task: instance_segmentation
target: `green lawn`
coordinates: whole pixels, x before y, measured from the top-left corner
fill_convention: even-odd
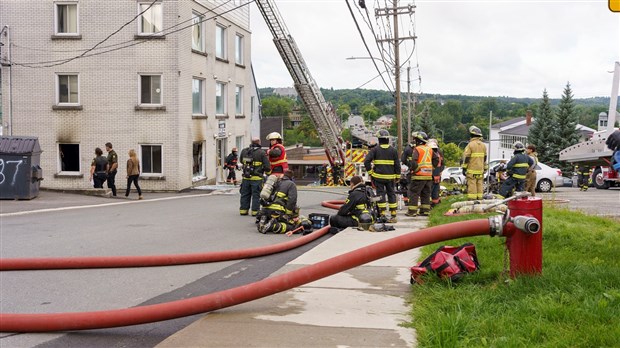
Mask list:
[[[441,245],[459,245],[465,242],[475,243],[481,267],[479,272],[467,276],[456,285],[432,275],[424,276],[425,283],[412,285],[412,322],[408,325],[416,329],[419,347],[620,347],[620,224],[616,221],[556,208],[545,203],[543,213],[543,275],[510,279],[504,271],[504,238],[478,237],[455,240],[423,247],[421,260]],[[459,196],[446,199],[432,211],[429,227],[457,221],[485,218],[475,214],[453,217],[442,216],[450,204],[463,198]]]

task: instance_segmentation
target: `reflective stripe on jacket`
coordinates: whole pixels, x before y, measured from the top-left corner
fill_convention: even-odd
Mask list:
[[[467,169],[468,173],[476,175],[477,174],[482,175],[485,169],[487,152],[486,147],[479,136],[474,138],[472,138],[466,147],[463,154],[463,161],[462,168]]]
[[[373,147],[366,156],[364,163],[365,168],[371,175],[374,179],[389,180],[393,180],[400,177],[400,162],[398,158],[397,150],[388,144],[381,144],[381,145]]]

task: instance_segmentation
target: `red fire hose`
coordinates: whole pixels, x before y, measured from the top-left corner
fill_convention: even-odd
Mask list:
[[[321,204],[324,208],[325,207],[338,210],[345,202],[344,200],[327,200],[329,201],[325,201],[321,202]]]
[[[95,257],[53,258],[18,258],[0,259],[0,271],[25,270],[74,269],[101,268],[145,267],[179,265],[237,260],[268,255],[292,249],[308,243],[328,233],[329,228],[323,228],[305,236],[282,243],[271,245],[246,249],[201,253],[169,255],[135,256]]]
[[[107,328],[141,324],[166,320],[212,311],[247,302],[264,297],[308,283],[372,261],[417,247],[447,240],[464,237],[489,234],[492,228],[491,220],[480,219],[441,225],[412,232],[349,252],[299,269],[250,284],[223,291],[188,299],[153,305],[105,311],[43,314],[10,314],[0,313],[0,332],[42,332]]]

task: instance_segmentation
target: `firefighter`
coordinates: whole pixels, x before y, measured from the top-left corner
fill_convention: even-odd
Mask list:
[[[226,168],[229,170],[226,182],[232,184],[236,185],[237,184],[236,175],[235,170],[236,172],[238,160],[238,154],[237,156],[238,149],[234,146],[231,153],[226,157],[225,162]]]
[[[293,172],[287,169],[274,185],[273,190],[270,194],[271,198],[261,203],[263,206],[260,213],[261,219],[258,225],[258,231],[264,234],[271,232],[276,234],[289,232],[300,226],[301,222],[299,218],[299,209],[297,206],[297,188],[293,180]]]
[[[243,176],[240,189],[241,198],[240,199],[240,215],[247,215],[251,205],[251,215],[256,216],[260,208],[259,198],[263,183],[263,174],[270,174],[270,164],[266,153],[261,147],[260,138],[253,138],[250,146],[242,150],[240,157]]]
[[[468,200],[482,200],[484,191],[483,182],[484,171],[487,169],[487,152],[486,147],[482,141],[482,133],[480,129],[474,125],[469,128],[470,140],[464,151],[462,161],[463,174],[466,176],[467,182],[467,196]]]
[[[501,185],[506,178],[505,175],[506,169],[506,165],[507,161],[502,159],[498,164],[492,167],[489,171],[489,191],[493,193],[499,193],[499,189]]]
[[[270,146],[267,152],[271,166],[271,173],[276,174],[283,174],[288,168],[288,163],[285,149],[282,143],[282,136],[276,132],[272,132],[265,138],[270,141]]]
[[[583,165],[580,166],[578,165],[575,166],[575,171],[577,172],[578,176],[578,187],[579,187],[581,191],[587,191],[591,180],[590,178],[591,178],[592,171],[590,167]]]
[[[356,227],[362,224],[370,224],[373,222],[368,207],[369,203],[367,189],[361,176],[355,175],[350,180],[350,190],[344,204],[338,210],[337,214],[330,216],[329,223],[331,227],[342,229],[349,227]]]
[[[371,176],[372,183],[375,187],[380,200],[378,204],[380,214],[385,221],[391,223],[396,223],[397,207],[397,201],[395,191],[395,183],[400,177],[400,162],[398,156],[397,150],[389,144],[389,131],[381,129],[377,132],[377,136],[379,145],[371,149],[366,156],[364,162],[365,169]],[[388,205],[385,198],[386,194],[391,217],[387,219],[387,211]]]
[[[531,157],[535,164],[527,171],[526,178],[525,191],[530,192],[531,196],[535,196],[535,190],[536,186],[537,176],[535,168],[538,163],[536,148],[534,144],[528,144],[526,148],[526,154]]]
[[[438,143],[436,139],[429,139],[427,145],[432,149],[434,153],[437,153],[438,159],[437,166],[433,168],[433,182],[431,192],[431,208],[436,205],[440,203],[440,192],[441,174],[445,167],[443,154],[439,148]]]
[[[320,167],[319,172],[320,185],[325,186],[323,185],[327,185],[327,164],[324,164]]]
[[[511,195],[515,188],[517,192],[524,191],[526,175],[529,169],[533,167],[534,163],[532,158],[524,153],[525,149],[524,145],[520,141],[516,141],[513,146],[514,154],[506,166],[508,177],[506,181],[504,181],[500,188],[499,194],[501,199],[505,198]]]
[[[415,146],[412,150],[411,159],[408,164],[410,171],[411,177],[408,189],[408,193],[409,201],[406,216],[412,217],[420,215],[424,216],[428,216],[431,208],[431,194],[433,182],[433,170],[439,165],[439,157],[437,152],[427,145],[429,139],[425,132],[416,132],[413,134]],[[418,201],[421,204],[418,206]]]

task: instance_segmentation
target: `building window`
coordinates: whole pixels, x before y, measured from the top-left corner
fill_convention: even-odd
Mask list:
[[[58,166],[60,172],[73,172],[80,173],[80,151],[79,144],[58,144]]]
[[[236,86],[235,93],[235,111],[236,115],[242,115],[243,113],[243,86]]]
[[[219,115],[225,115],[226,113],[226,85],[225,83],[217,82],[216,85],[216,114]]]
[[[527,141],[527,137],[510,135],[501,135],[500,138],[501,143],[500,147],[507,149],[512,149],[513,146],[516,141],[519,141],[526,145]]]
[[[244,136],[236,136],[235,143],[236,146],[240,153],[241,150],[245,148],[244,143]]]
[[[57,74],[57,105],[79,105],[79,79],[77,74]]]
[[[141,165],[142,173],[147,175],[150,174],[163,174],[162,167],[162,145],[141,145]]]
[[[147,3],[139,3],[139,13],[142,13],[139,20],[139,33],[147,35],[160,33],[163,27],[163,14],[162,3],[158,2],[155,3],[149,2]]]
[[[192,29],[192,49],[198,51],[203,52],[205,51],[204,34],[204,17],[197,13],[193,13],[192,24],[193,24]]]
[[[222,59],[226,59],[226,28],[222,26],[218,25],[216,25],[216,38],[215,42],[216,46],[216,57]]]
[[[241,65],[243,65],[243,36],[239,34],[236,34],[235,41],[235,63]]]
[[[140,105],[161,105],[161,96],[162,92],[161,83],[161,75],[140,75]]]
[[[194,178],[199,177],[205,177],[204,164],[204,142],[200,141],[201,142],[193,142],[193,173],[192,175]]]
[[[55,3],[55,33],[59,35],[68,35],[66,34],[74,35],[78,35],[78,4],[74,2],[69,2],[65,3]]]
[[[204,90],[203,85],[204,87],[204,80],[195,78],[193,78],[192,83],[192,113],[195,115],[204,115],[204,107],[203,102]]]

